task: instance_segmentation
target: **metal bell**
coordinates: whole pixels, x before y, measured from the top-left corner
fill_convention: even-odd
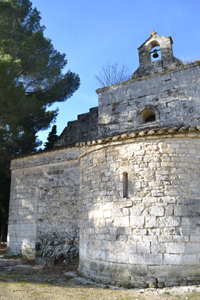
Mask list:
[[[153,57],[156,58],[159,56],[156,49],[153,51]]]

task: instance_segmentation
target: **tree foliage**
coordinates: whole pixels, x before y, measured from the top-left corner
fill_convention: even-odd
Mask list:
[[[56,125],[53,125],[52,129],[49,134],[47,138],[47,141],[44,146],[45,146],[45,149],[52,149],[54,147],[54,143],[55,143],[58,137],[57,133],[57,129]]]
[[[5,169],[8,165],[10,157],[14,154],[21,154],[34,152],[41,142],[37,140],[37,132],[48,128],[51,122],[54,121],[58,113],[58,110],[50,110],[49,107],[55,102],[59,102],[64,101],[70,97],[79,86],[80,82],[79,76],[69,71],[63,75],[62,70],[66,67],[67,61],[64,55],[55,50],[50,40],[44,36],[44,26],[40,26],[40,14],[35,7],[34,10],[29,0],[0,0],[0,104],[1,108],[0,115],[0,167]]]
[[[67,61],[64,54],[59,53],[53,46],[50,39],[44,37],[44,31],[45,27],[40,25],[41,18],[39,13],[36,8],[32,8],[32,3],[28,0],[0,0],[0,172],[0,214],[6,217],[8,206],[8,193],[3,193],[9,186],[9,168],[10,158],[19,154],[27,154],[35,151],[41,143],[37,138],[38,131],[47,129],[57,116],[59,110],[51,110],[50,107],[54,102],[62,102],[69,98],[78,88],[80,84],[79,76],[69,70],[65,73],[62,72],[67,65]],[[3,218],[0,219],[0,227],[4,226],[1,223]]]
[[[107,63],[107,65],[101,67],[99,74],[100,75],[95,75],[96,80],[100,87],[103,87],[126,81],[131,79],[131,75],[128,74],[129,71],[125,64],[119,65],[119,63],[117,62],[115,63]]]

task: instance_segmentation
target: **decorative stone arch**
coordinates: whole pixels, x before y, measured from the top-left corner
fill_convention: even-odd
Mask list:
[[[161,56],[162,51],[161,50],[161,46],[158,40],[156,39],[154,40],[153,40],[149,43],[148,47],[149,53],[149,59],[150,63],[152,61],[151,54],[152,50],[156,47],[159,47],[159,49],[157,49],[157,51],[159,51],[159,58],[157,59],[162,59],[162,54]],[[156,49],[155,48],[154,52],[156,50]]]
[[[150,105],[146,105],[144,109],[143,110],[139,112],[139,122],[141,125],[144,124],[148,123],[157,122],[160,120],[159,111],[157,108],[157,107]]]
[[[159,42],[157,41],[159,40],[154,39],[156,40],[152,40],[149,44],[148,47],[149,49],[149,53],[154,47],[158,46],[161,47]]]

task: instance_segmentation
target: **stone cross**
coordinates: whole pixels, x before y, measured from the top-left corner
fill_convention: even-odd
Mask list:
[[[152,32],[150,34],[151,37],[155,35],[157,32],[152,30]]]

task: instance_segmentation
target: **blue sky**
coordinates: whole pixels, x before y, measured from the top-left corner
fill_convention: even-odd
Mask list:
[[[99,73],[100,68],[108,63],[117,62],[120,64],[126,64],[131,74],[138,68],[138,52],[137,48],[148,38],[151,31],[156,30],[158,35],[171,36],[174,42],[173,46],[174,56],[181,59],[185,58],[196,59],[200,59],[200,0],[122,0],[56,0],[32,0],[33,7],[36,7],[41,13],[41,24],[46,26],[45,36],[51,39],[55,49],[62,53],[65,53],[68,63],[64,72],[69,69],[73,72],[79,74],[81,81],[81,87],[75,92],[73,96],[63,103],[55,103],[52,108],[59,107],[59,113],[56,122],[58,134],[60,134],[69,121],[76,120],[78,114],[88,112],[90,108],[98,105],[98,98],[95,90],[99,87],[94,76]],[[39,132],[38,137],[45,142],[50,130]]]

